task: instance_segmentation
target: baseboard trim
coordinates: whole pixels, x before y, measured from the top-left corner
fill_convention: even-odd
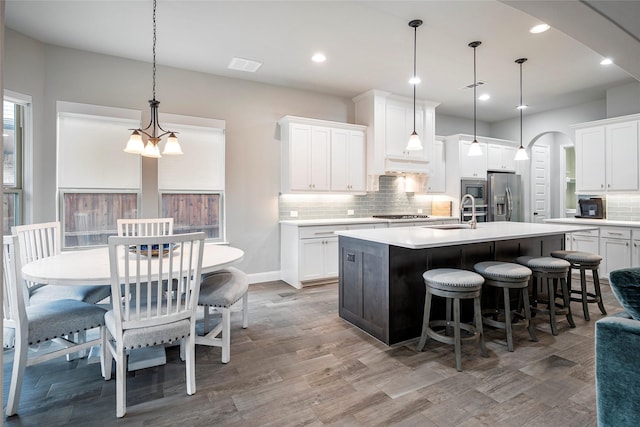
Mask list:
[[[257,283],[276,281],[280,280],[280,271],[271,271],[269,272],[254,273],[248,274],[249,282],[250,284]]]

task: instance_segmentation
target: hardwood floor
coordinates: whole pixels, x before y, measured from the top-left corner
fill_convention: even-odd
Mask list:
[[[515,352],[508,352],[501,331],[487,331],[488,358],[482,358],[478,346],[463,346],[463,372],[456,372],[452,347],[429,340],[423,353],[415,353],[415,341],[389,348],[340,319],[337,313],[337,284],[332,284],[296,290],[280,281],[250,286],[250,327],[242,330],[240,313],[233,313],[231,361],[224,366],[220,361],[220,348],[197,347],[197,394],[187,397],[184,376],[184,364],[180,361],[177,347],[167,348],[167,365],[131,372],[127,378],[127,415],[118,421],[115,416],[115,380],[101,380],[99,364],[60,359],[27,368],[18,416],[3,419],[6,426],[54,426],[71,425],[94,426],[219,426],[387,426],[596,426],[594,374],[594,322],[601,317],[595,305],[591,305],[591,322],[583,321],[580,303],[572,303],[576,328],[570,329],[565,319],[559,322],[559,336],[551,336],[546,316],[539,315],[535,320],[539,342],[529,342],[526,330],[520,328],[515,334]],[[4,352],[4,394],[6,403],[13,350]],[[603,284],[605,304],[610,314],[621,310],[608,286]]]

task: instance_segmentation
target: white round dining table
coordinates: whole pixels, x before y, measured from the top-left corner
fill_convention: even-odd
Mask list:
[[[59,255],[44,258],[30,262],[22,267],[23,278],[32,282],[54,285],[109,285],[111,280],[108,247],[101,247],[91,249],[66,251]],[[223,245],[209,243],[204,245],[202,267],[202,274],[209,273],[222,269],[243,259],[244,253],[241,249]]]

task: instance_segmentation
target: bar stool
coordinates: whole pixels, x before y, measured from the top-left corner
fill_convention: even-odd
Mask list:
[[[483,335],[480,296],[484,280],[481,275],[470,271],[456,269],[442,268],[427,271],[423,274],[426,290],[422,332],[417,348],[418,352],[422,351],[426,343],[428,337],[446,344],[454,344],[455,352],[456,369],[462,372],[461,351],[461,342],[479,342],[483,356],[488,357]],[[446,320],[430,320],[432,295],[445,298],[446,306]],[[473,299],[474,309],[474,319],[475,325],[460,322],[460,303],[461,299]],[[454,337],[446,335],[446,330],[453,327]],[[445,326],[445,331],[441,333],[433,329]],[[466,331],[471,336],[461,337],[461,330]],[[453,304],[453,323],[451,319],[451,304]]]
[[[516,326],[527,327],[529,335],[532,341],[538,341],[535,335],[533,322],[531,322],[531,313],[529,303],[528,284],[533,272],[527,267],[519,264],[505,262],[489,261],[474,264],[474,270],[484,278],[484,284],[493,287],[497,290],[502,289],[504,309],[498,309],[499,301],[496,297],[496,309],[486,308],[482,310],[484,324],[497,328],[505,330],[508,350],[513,351],[513,343],[512,328]],[[517,310],[511,310],[510,289],[517,289],[519,293],[519,298],[523,303],[524,315]],[[514,324],[513,325],[513,319],[524,321]],[[505,321],[498,321],[499,316],[503,316]]]
[[[575,324],[573,320],[570,305],[570,295],[566,281],[570,266],[569,262],[558,258],[548,257],[543,257],[521,256],[516,259],[516,262],[525,266],[532,270],[533,290],[532,289],[533,304],[532,309],[537,312],[544,313],[549,313],[552,334],[557,336],[557,331],[556,314],[565,314],[571,328],[575,328]],[[547,283],[548,301],[538,300],[537,279]],[[561,295],[563,301],[562,305],[556,303],[556,291],[558,283],[560,283]],[[548,309],[537,308],[538,302],[547,303]]]
[[[567,277],[567,286],[571,294],[580,294],[580,298],[575,297],[571,297],[571,301],[582,302],[584,320],[590,320],[588,307],[588,303],[597,303],[600,310],[603,315],[607,315],[602,299],[598,270],[602,257],[599,255],[587,252],[558,250],[551,252],[551,256],[568,261],[571,265],[571,269],[576,269],[580,271],[580,280],[581,290],[573,290],[571,284],[571,270]],[[594,286],[594,293],[587,292],[586,274],[586,270],[591,270]]]

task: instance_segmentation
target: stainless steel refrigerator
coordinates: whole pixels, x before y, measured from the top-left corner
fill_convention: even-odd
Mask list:
[[[487,221],[512,221],[517,222],[523,220],[522,191],[521,176],[514,173],[496,172],[489,172],[487,176],[487,202],[488,206]]]

